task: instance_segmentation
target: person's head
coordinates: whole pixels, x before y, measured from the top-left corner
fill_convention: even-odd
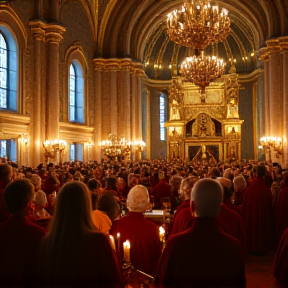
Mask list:
[[[208,175],[210,178],[215,179],[218,177],[221,177],[221,173],[220,171],[217,167],[213,167],[210,171]]]
[[[53,231],[55,235],[58,233],[63,233],[63,229],[70,232],[76,233],[85,231],[93,229],[94,227],[91,216],[92,210],[90,193],[87,187],[83,182],[79,181],[74,181],[72,182],[68,182],[62,186],[56,198],[56,202],[53,215],[52,222],[50,226],[50,231],[54,230]]]
[[[107,215],[110,219],[112,221],[120,215],[120,207],[116,198],[115,199],[115,195],[114,191],[105,190],[107,191],[103,191],[99,196],[97,203],[97,210],[99,210],[106,213]]]
[[[105,181],[106,185],[106,189],[108,190],[112,190],[117,191],[116,182],[117,182],[117,178],[115,176],[111,175],[112,176],[107,177]]]
[[[223,177],[231,180],[232,178],[233,180],[233,172],[232,168],[228,168],[224,170]]]
[[[87,186],[90,191],[95,191],[101,187],[101,185],[99,181],[95,178],[90,178],[87,183]]]
[[[129,187],[133,187],[137,185],[138,185],[139,181],[139,177],[135,174],[134,173],[130,173],[128,176],[128,185]]]
[[[191,191],[195,183],[197,182],[198,178],[199,177],[194,176],[190,176],[182,180],[180,187],[179,194],[184,200],[189,199],[190,199],[191,195]]]
[[[9,210],[11,214],[18,215],[28,216],[29,214],[34,208],[33,200],[34,196],[34,187],[32,183],[27,179],[20,179],[9,183],[6,187],[4,193],[4,198]]]
[[[205,178],[197,181],[192,189],[191,196],[191,206],[192,212],[194,212],[196,217],[216,217],[219,213],[221,206],[223,202],[223,189],[221,184],[217,181],[213,179]]]
[[[184,179],[181,176],[177,175],[173,175],[170,180],[169,183],[171,186],[171,190],[174,191],[179,191],[182,179]]]
[[[0,181],[6,183],[10,182],[12,177],[12,168],[9,164],[5,163],[0,163]]]
[[[129,192],[127,198],[127,207],[129,210],[130,211],[140,212],[144,213],[149,205],[150,204],[149,199],[149,195],[148,191],[146,187],[141,185],[135,185]]]
[[[43,208],[47,206],[47,199],[46,194],[41,190],[39,190],[35,192],[34,201],[35,206],[35,210],[38,210]]]
[[[40,188],[41,190],[41,177],[37,174],[31,174],[31,177],[28,179],[31,181],[35,188],[35,191],[39,190]]]
[[[126,185],[126,183],[124,179],[120,177],[117,177],[116,188],[117,186],[118,191],[120,191],[124,190],[124,189]]]
[[[222,185],[223,189],[223,201],[224,201],[232,197],[233,193],[233,191],[232,186],[233,188],[232,182],[231,180],[223,177],[217,177],[216,180]]]
[[[264,177],[266,174],[266,167],[263,165],[259,165],[257,166],[256,167],[256,176],[259,178],[264,178]]]
[[[233,182],[235,191],[239,191],[239,192],[243,191],[246,187],[246,182],[245,178],[241,175],[238,176],[233,179]]]

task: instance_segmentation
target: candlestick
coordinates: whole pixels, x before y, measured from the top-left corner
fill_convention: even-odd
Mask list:
[[[164,245],[165,241],[165,230],[161,225],[159,228],[159,234],[160,240]]]
[[[113,236],[111,235],[109,235],[109,238],[111,246],[114,251],[116,251],[115,241]]]
[[[126,262],[130,262],[130,243],[127,239],[123,244],[124,255],[124,259]]]

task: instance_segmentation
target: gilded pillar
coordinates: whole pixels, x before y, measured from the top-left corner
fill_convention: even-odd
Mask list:
[[[268,40],[266,41],[270,54],[269,69],[270,73],[270,77],[269,79],[270,83],[269,87],[270,109],[270,135],[268,136],[282,137],[283,114],[282,113],[283,97],[281,88],[282,76],[282,69],[280,68],[282,64],[281,61],[281,53],[280,55],[281,50],[279,44],[279,39],[273,40]]]
[[[66,30],[65,28],[59,25],[55,24],[48,24],[45,28],[46,35],[45,37],[48,44],[47,67],[47,98],[46,100],[47,106],[46,110],[47,114],[46,120],[47,122],[46,127],[46,131],[47,139],[59,139],[59,108],[60,104],[59,95],[59,44],[63,39],[62,35]]]

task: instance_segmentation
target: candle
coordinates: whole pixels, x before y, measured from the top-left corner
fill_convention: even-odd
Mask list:
[[[111,246],[114,251],[116,251],[115,241],[113,236],[111,235],[109,235],[109,238]]]
[[[130,243],[127,239],[123,244],[124,255],[124,259],[126,262],[130,262]]]
[[[165,229],[161,226],[160,225],[159,230],[160,241],[163,243],[165,242]]]
[[[117,233],[117,252],[120,253],[120,233]]]

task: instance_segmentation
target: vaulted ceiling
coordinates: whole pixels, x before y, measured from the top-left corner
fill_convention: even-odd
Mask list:
[[[173,73],[171,67],[179,67],[184,58],[193,54],[193,50],[178,45],[171,41],[168,35],[166,26],[167,14],[176,9],[180,9],[185,0],[89,0],[84,0],[94,20],[92,11],[97,11],[97,17],[98,21],[94,21],[96,45],[95,51],[96,57],[111,58],[131,58],[144,64],[147,75],[151,78],[170,79]],[[231,33],[223,42],[205,48],[205,54],[217,54],[227,63],[226,72],[230,69],[229,59],[236,58],[236,69],[239,74],[249,74],[258,67],[257,50],[265,46],[266,39],[288,35],[288,0],[220,0],[210,2],[228,10],[231,23]],[[158,67],[157,72],[154,67]]]

